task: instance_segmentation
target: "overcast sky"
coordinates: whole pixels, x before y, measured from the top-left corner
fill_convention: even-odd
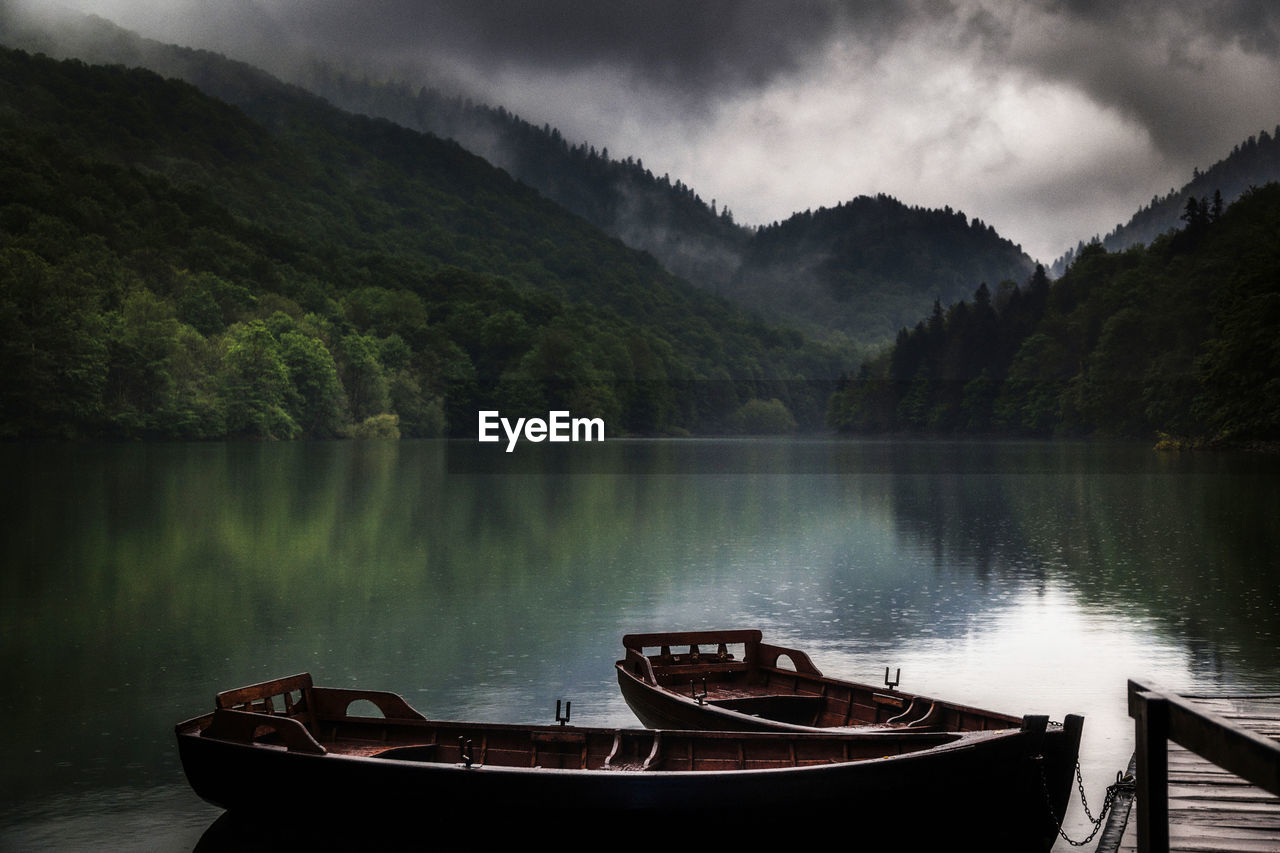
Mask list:
[[[451,88],[561,130],[571,142],[588,142],[616,157],[636,156],[653,172],[683,181],[748,224],[765,224],[862,194],[888,193],[910,204],[955,208],[982,219],[1046,263],[1079,240],[1111,229],[1154,196],[1180,186],[1247,137],[1280,124],[1280,3],[1267,0],[895,0],[862,3],[832,0],[554,0],[61,0],[66,6],[95,12],[146,35],[268,63],[309,50],[393,70],[413,83]]]

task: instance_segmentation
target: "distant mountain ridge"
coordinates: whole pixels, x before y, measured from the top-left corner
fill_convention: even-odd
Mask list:
[[[802,329],[840,329],[864,342],[878,342],[915,322],[931,303],[951,304],[964,299],[984,283],[993,290],[1006,281],[1021,284],[1031,276],[1036,266],[1020,247],[999,236],[992,227],[948,207],[940,210],[911,207],[886,194],[862,196],[834,207],[796,214],[784,222],[757,230],[749,244],[742,264],[726,292],[735,301],[763,309],[768,316],[784,316],[797,321]]]
[[[1251,188],[1280,180],[1280,125],[1271,133],[1263,130],[1234,147],[1230,154],[1204,171],[1193,169],[1193,178],[1180,189],[1172,189],[1164,196],[1157,195],[1132,215],[1127,223],[1119,225],[1104,237],[1094,239],[1109,251],[1119,251],[1138,244],[1149,244],[1160,235],[1184,226],[1183,215],[1190,199],[1212,202],[1215,194],[1219,194],[1224,205],[1229,205]],[[1081,240],[1074,249],[1069,250],[1052,264],[1051,271],[1055,276],[1061,275],[1089,241]]]

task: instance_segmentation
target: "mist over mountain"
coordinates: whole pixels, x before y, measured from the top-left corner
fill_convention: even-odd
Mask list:
[[[1024,281],[1034,265],[1021,249],[978,220],[970,224],[961,213],[905,206],[886,196],[853,199],[834,208],[803,212],[767,227],[749,228],[736,224],[731,209],[706,200],[676,177],[655,175],[633,156],[616,159],[586,143],[570,143],[555,127],[534,124],[502,109],[393,80],[373,80],[315,60],[292,65],[294,82],[346,110],[389,119],[400,125],[454,140],[631,247],[649,252],[667,269],[695,285],[823,339],[860,346],[881,345],[928,310],[936,299],[947,305],[968,295],[982,282]],[[189,81],[216,96],[242,105],[246,96],[241,81],[247,74],[260,87],[267,76],[207,52],[178,48],[138,37],[101,19],[70,15],[57,20],[56,33],[47,26],[8,26],[11,41],[56,55],[75,55],[90,61],[138,65]]]
[[[414,88],[401,81],[377,81],[343,72],[328,63],[312,62],[296,75],[299,84],[347,110],[387,118],[405,126],[453,139],[634,248],[650,252],[674,273],[701,287],[715,290],[730,281],[752,232],[736,224],[730,211],[703,200],[693,188],[668,175],[656,176],[632,155],[619,160],[585,142],[572,143],[549,125],[536,125],[502,108],[481,104],[431,88]]]
[[[1280,180],[1280,124],[1272,134],[1264,130],[1236,145],[1228,155],[1205,170],[1195,169],[1191,180],[1180,189],[1170,189],[1166,195],[1154,195],[1149,203],[1139,208],[1128,221],[1097,240],[1109,251],[1119,251],[1138,244],[1147,244],[1162,234],[1178,229],[1185,224],[1188,202],[1193,200],[1208,205],[1229,205],[1251,188]],[[1055,261],[1051,269],[1054,275],[1061,275],[1089,241],[1082,239],[1077,245]]]
[[[969,220],[961,211],[912,208],[889,196],[861,197],[833,208],[801,213],[783,222],[757,230],[748,246],[744,261],[726,292],[731,298],[764,311],[767,316],[784,316],[816,334],[834,329],[860,341],[882,342],[904,327],[914,324],[934,302],[947,305],[965,298],[984,283],[993,289],[1002,283],[1024,283],[1036,266],[1020,248],[978,219]]]
[[[97,14],[159,41],[215,50],[291,81],[310,56],[374,81],[399,80],[469,97],[558,129],[574,145],[584,140],[619,157],[638,155],[657,176],[666,172],[732,209],[738,223],[765,224],[864,195],[890,194],[911,206],[959,209],[980,217],[1043,261],[1126,218],[1153,193],[1178,184],[1280,114],[1280,14],[1264,0],[1208,4],[1184,0],[1132,5],[1010,0],[896,0],[871,4],[829,0],[608,3],[568,0],[515,3],[485,0],[5,0],[38,12],[59,4]]]
[[[457,141],[634,248],[650,252],[668,269],[694,284],[823,338],[866,346],[884,343],[939,299],[948,304],[969,295],[981,282],[1024,281],[1035,265],[1023,251],[976,219],[971,228],[962,213],[905,206],[886,196],[857,198],[832,208],[797,213],[783,222],[757,228],[738,225],[730,209],[702,199],[694,189],[667,175],[656,176],[631,156],[618,160],[586,143],[572,144],[550,125],[537,126],[505,110],[393,81],[376,82],[342,73],[325,63],[314,63],[298,76],[301,85],[352,111],[377,115]]]
[[[1176,193],[1154,200],[1108,240],[1160,244],[1152,255],[1120,254],[1106,269],[1124,272],[1141,257],[1148,290],[1099,284],[1104,246],[1080,246],[1066,284],[1053,286],[1018,246],[960,211],[909,206],[881,192],[751,229],[680,181],[495,108],[394,82],[360,79],[314,63],[302,88],[220,55],[144,40],[101,19],[72,16],[51,32],[0,14],[0,41],[120,65],[107,69],[13,58],[5,88],[8,189],[1,215],[6,330],[4,399],[22,416],[0,434],[201,437],[353,434],[397,423],[406,435],[457,432],[476,407],[512,400],[524,412],[575,402],[603,409],[623,431],[664,432],[817,426],[834,377],[848,366],[851,347],[898,339],[838,396],[829,421],[838,428],[1143,434],[1163,427],[1202,441],[1267,440],[1270,426],[1235,427],[1247,397],[1186,394],[1205,375],[1225,384],[1232,372],[1196,346],[1243,352],[1266,337],[1256,325],[1217,339],[1189,319],[1208,317],[1215,290],[1187,282],[1164,259],[1188,256],[1201,239],[1166,235],[1181,220],[1191,235],[1247,233],[1233,223],[1257,225],[1234,245],[1254,243],[1273,220],[1254,196],[1250,215],[1223,216],[1229,199],[1266,180],[1276,166],[1277,139],[1263,131]],[[1146,409],[1122,422],[1096,414],[1124,408],[1099,402],[1116,385],[1090,384],[1092,375],[1139,363],[1122,343],[1147,339]],[[741,312],[725,300],[839,346],[835,350]],[[1066,381],[1081,362],[1087,367],[1063,397],[1039,382]],[[1186,405],[1234,414],[1188,420],[1174,411]],[[197,90],[118,66],[140,66],[189,81]],[[894,388],[889,398],[855,398],[851,389]],[[1161,287],[1171,295],[1155,305],[1130,302]],[[1159,329],[1173,331],[1182,348],[1169,351]],[[249,378],[264,371],[277,378],[263,387]],[[1120,293],[1092,298],[1076,312],[1081,293]]]

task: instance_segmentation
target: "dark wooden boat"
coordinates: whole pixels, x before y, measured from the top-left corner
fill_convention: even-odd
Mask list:
[[[753,837],[762,823],[788,822],[809,837],[883,839],[906,844],[975,837],[988,849],[1048,850],[1065,806],[1080,728],[1046,729],[1046,718],[1029,718],[1017,728],[973,733],[897,731],[783,732],[714,732],[427,721],[395,693],[314,686],[308,673],[219,693],[213,711],[176,725],[178,749],[189,782],[200,797],[238,814],[311,826],[357,826],[359,832],[395,830],[435,838],[443,821],[484,829],[483,839],[526,840],[544,829],[575,837],[585,828],[603,830],[609,847],[651,846],[654,833],[690,831],[689,841]],[[1009,818],[1009,801],[1034,790],[1034,807]],[[371,703],[381,716],[352,715],[354,702]]]
[[[759,630],[713,630],[624,635],[625,657],[615,663],[622,695],[641,722],[648,727],[736,731],[777,731],[812,732],[854,728],[876,728],[900,731],[965,733],[1018,729],[1023,718],[896,690],[889,685],[878,687],[825,677],[803,651],[764,643]],[[779,665],[783,658],[790,660],[790,668]]]

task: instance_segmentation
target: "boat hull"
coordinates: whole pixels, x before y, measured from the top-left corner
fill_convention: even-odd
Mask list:
[[[914,753],[877,759],[758,770],[703,771],[597,770],[473,765],[299,752],[204,737],[194,725],[178,737],[179,754],[190,785],[200,797],[235,813],[268,821],[351,828],[343,817],[377,815],[376,830],[383,833],[414,832],[427,817],[486,823],[496,812],[515,823],[490,826],[498,835],[533,822],[644,826],[694,832],[714,825],[717,838],[738,835],[749,841],[763,815],[802,826],[810,837],[874,839],[919,846],[973,838],[990,850],[1048,850],[1056,829],[1046,805],[1044,779],[1060,776],[1068,747],[1061,732],[991,734]],[[762,738],[789,737],[801,751],[827,748],[838,736],[762,734]]]
[[[181,764],[195,793],[239,818],[210,827],[207,849],[260,849],[263,838],[301,832],[322,848],[384,846],[433,838],[444,821],[476,830],[486,845],[528,845],[532,833],[557,832],[578,842],[585,839],[617,848],[648,850],[677,833],[680,840],[758,845],[761,831],[782,827],[794,837],[843,844],[884,843],[911,850],[954,849],[963,841],[993,852],[1049,850],[1065,805],[1082,721],[1072,716],[1059,728],[1042,717],[1026,717],[1021,726],[979,731],[934,731],[868,727],[815,731],[735,732],[542,726],[428,720],[394,693],[314,686],[307,672],[216,694],[214,711],[178,724],[175,731]],[[372,703],[379,716],[351,713]]]
[[[999,825],[998,838],[1021,839],[1025,849],[1047,849],[1054,841],[1072,790],[1083,720],[1074,714],[1040,731],[1032,720],[927,697],[825,677],[804,652],[763,643],[759,630],[728,630],[629,635],[623,638],[626,657],[615,665],[621,694],[642,724],[652,728],[734,732],[810,733],[877,732],[919,736],[946,731],[969,744],[966,750],[933,750],[871,770],[881,778],[863,780],[873,793],[858,792],[859,809],[867,796],[894,821],[913,823],[924,813],[960,834],[982,831],[977,824]],[[903,805],[909,801],[918,810],[914,821]],[[792,667],[782,670],[777,661],[789,657]],[[736,654],[729,651],[735,644],[744,651]]]

